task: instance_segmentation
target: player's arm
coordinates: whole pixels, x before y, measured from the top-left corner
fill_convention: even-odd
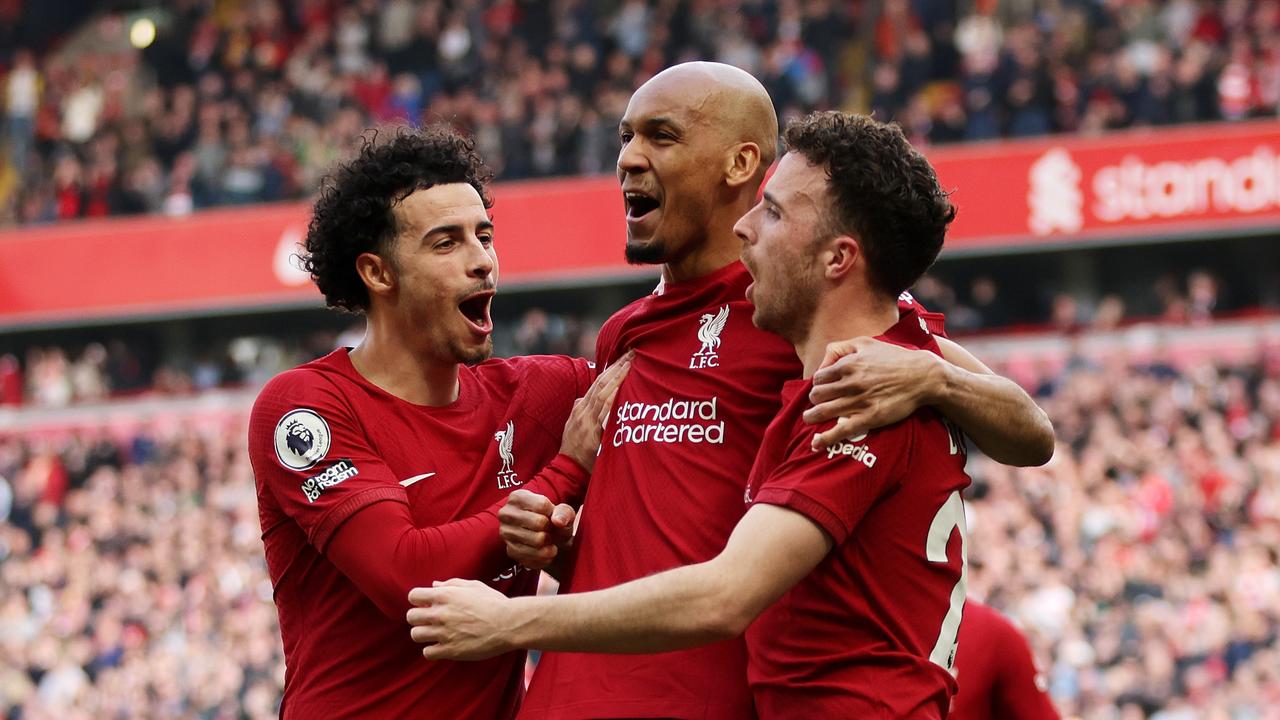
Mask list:
[[[339,570],[389,618],[400,621],[409,607],[405,597],[409,589],[423,584],[454,577],[478,577],[488,581],[510,564],[498,534],[497,504],[473,516],[445,524],[422,527],[414,522],[407,503],[382,501],[371,504],[357,511],[333,532],[322,552]],[[555,462],[566,464],[563,469],[572,472],[572,461],[560,455]]]
[[[911,350],[870,338],[859,338],[829,345],[822,369],[816,373],[810,399],[816,406],[804,414],[806,422],[817,424],[839,418],[832,428],[814,436],[814,447],[824,447],[841,439],[898,422],[922,406],[933,406],[968,435],[982,452],[998,462],[1018,466],[1042,465],[1050,459],[1054,449],[1054,432],[1047,415],[1018,384],[996,374],[965,349],[946,338],[936,337],[944,357],[925,350]]]
[[[483,659],[518,647],[562,651],[621,653],[661,652],[710,643],[739,635],[765,609],[813,569],[832,548],[832,538],[808,517],[785,507],[757,503],[739,522],[723,551],[710,561],[667,571],[603,590],[578,594],[508,598],[480,583],[456,580],[413,590],[409,600],[416,606],[408,614],[413,640],[425,643],[424,656],[431,659]]]
[[[364,439],[364,434],[341,401],[325,387],[286,387],[260,398],[251,421],[251,456],[256,474],[282,508],[305,532],[308,542],[323,554],[389,617],[399,621],[408,609],[407,594],[410,588],[450,577],[479,577],[488,580],[509,565],[498,531],[497,514],[505,500],[471,517],[438,526],[419,526],[412,519],[403,487]],[[621,362],[613,372],[603,374],[571,412],[559,455],[525,485],[533,491],[557,498],[569,497],[583,485],[595,458],[602,420],[629,365]],[[269,444],[270,431],[257,430],[292,412],[294,403],[303,402],[329,435],[322,461],[304,471],[293,470],[277,460]],[[316,478],[336,479],[328,470],[336,465],[347,471],[343,479],[317,485]]]

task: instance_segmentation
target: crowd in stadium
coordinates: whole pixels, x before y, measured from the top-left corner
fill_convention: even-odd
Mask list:
[[[320,356],[336,347],[358,345],[364,330],[358,322],[343,332],[288,333],[284,322],[276,335],[239,337],[216,343],[197,357],[180,360],[153,357],[141,344],[126,342],[109,334],[86,344],[34,344],[19,352],[0,355],[0,405],[58,407],[140,394],[184,395],[219,387],[257,387],[277,373]],[[1224,308],[1219,305],[1219,282],[1212,274],[1197,269],[1180,279],[1172,273],[1150,290],[1145,307],[1156,310],[1153,315],[1129,308],[1117,293],[1090,298],[1062,292],[1046,298],[1042,308],[1013,307],[990,275],[977,276],[967,287],[956,288],[936,276],[925,276],[913,291],[926,307],[944,310],[950,331],[961,334],[1021,327],[1074,333],[1087,330],[1108,331],[1135,320],[1192,326],[1208,322]],[[534,306],[513,320],[497,322],[494,347],[499,356],[558,354],[593,357],[601,318],[550,312]]]
[[[1050,689],[1064,715],[1103,719],[1270,718],[1280,706],[1280,569],[1280,348],[1259,346],[1256,361],[1241,365],[1205,363],[1182,367],[1072,358],[1067,371],[1041,377],[1039,400],[1052,417],[1060,439],[1056,458],[1045,468],[1012,470],[976,456],[970,460],[970,592],[1020,619],[1040,654]],[[119,437],[86,430],[58,439],[0,439],[0,647],[10,660],[0,672],[0,704],[10,718],[113,718],[184,715],[210,718],[271,717],[283,684],[282,654],[260,540],[241,416],[220,425],[176,428],[163,437],[147,427]]]
[[[370,124],[445,118],[473,133],[486,160],[506,179],[613,171],[617,124],[632,89],[663,66],[693,58],[715,59],[745,68],[764,81],[784,119],[817,107],[864,110],[902,123],[915,143],[935,143],[1275,115],[1280,95],[1280,5],[1273,0],[1080,2],[932,3],[907,0],[859,3],[741,0],[713,3],[684,0],[630,0],[605,4],[576,0],[373,0],[340,4],[317,0],[256,0],[236,3],[168,2],[155,43],[142,52],[104,40],[128,33],[121,18],[109,16],[89,25],[106,49],[87,52],[71,43],[0,53],[0,94],[4,127],[0,195],[0,225],[147,212],[183,214],[200,207],[304,197],[313,192],[322,174]]]

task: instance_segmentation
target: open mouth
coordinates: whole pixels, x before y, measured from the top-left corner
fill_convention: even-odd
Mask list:
[[[492,330],[492,322],[490,316],[490,308],[492,299],[495,291],[489,290],[469,296],[460,302],[458,306],[459,310],[475,332],[479,334],[489,334]]]
[[[638,191],[624,191],[624,197],[628,220],[638,221],[660,207],[660,201],[646,193]]]

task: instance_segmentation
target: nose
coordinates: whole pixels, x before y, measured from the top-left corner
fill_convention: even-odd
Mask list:
[[[643,152],[642,145],[637,138],[633,138],[630,142],[624,143],[620,150],[617,165],[618,174],[620,178],[632,174],[643,172],[648,169],[649,165],[647,158]]]
[[[484,279],[493,274],[496,267],[496,257],[491,248],[487,248],[477,239],[472,245],[473,250],[468,261],[468,275],[478,279]]]
[[[759,206],[758,203],[737,221],[732,230],[742,243],[745,248],[754,242],[754,235],[751,226],[751,221]]]

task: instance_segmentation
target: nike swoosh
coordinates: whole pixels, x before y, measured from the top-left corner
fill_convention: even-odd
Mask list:
[[[421,480],[434,476],[437,473],[430,472],[408,478],[400,481],[399,484],[405,487],[407,487]]]

